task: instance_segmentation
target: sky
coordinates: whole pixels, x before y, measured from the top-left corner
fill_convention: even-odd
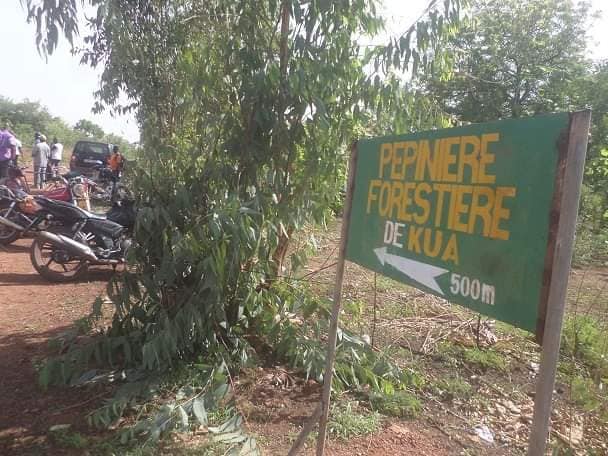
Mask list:
[[[94,114],[90,111],[94,103],[94,92],[98,87],[100,70],[95,70],[87,66],[80,65],[77,57],[71,55],[69,46],[65,40],[61,40],[57,50],[46,61],[38,54],[35,44],[35,25],[26,23],[26,13],[18,0],[1,0],[0,15],[3,24],[0,28],[0,39],[3,62],[14,62],[9,71],[5,64],[0,72],[0,95],[4,96],[16,101],[27,99],[40,102],[49,109],[52,115],[59,116],[73,125],[80,119],[86,118],[98,124],[107,132],[118,134],[133,142],[138,141],[139,135],[137,124],[131,115],[113,117],[108,113]],[[414,20],[423,12],[429,0],[384,0],[384,13],[387,18],[388,28],[398,34],[409,27]],[[606,10],[605,14],[595,22],[590,32],[591,38],[591,57],[595,59],[608,58],[608,0],[591,0],[594,10]]]

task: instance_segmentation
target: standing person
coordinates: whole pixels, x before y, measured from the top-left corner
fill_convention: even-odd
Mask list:
[[[20,140],[16,138],[16,147],[15,156],[13,162],[15,167],[18,167],[18,163],[22,150],[22,144]]]
[[[51,153],[50,160],[50,164],[53,176],[55,177],[57,174],[57,169],[62,159],[63,145],[59,143],[56,137],[54,137],[53,142],[50,149]]]
[[[34,164],[34,187],[41,189],[46,181],[46,170],[50,154],[50,148],[46,142],[46,137],[41,134],[39,143],[35,144],[32,153]]]
[[[108,165],[112,171],[115,181],[119,180],[121,176],[122,170],[124,166],[124,156],[120,153],[118,145],[114,145],[113,148],[112,153],[108,159]]]
[[[4,178],[8,176],[8,168],[14,159],[16,151],[16,139],[6,127],[0,130],[0,178]]]

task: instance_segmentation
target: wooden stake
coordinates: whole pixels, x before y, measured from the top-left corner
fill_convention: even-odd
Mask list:
[[[552,404],[552,397],[558,360],[564,311],[565,310],[567,286],[570,269],[582,179],[583,175],[591,111],[582,111],[571,114],[568,137],[567,152],[562,184],[559,219],[557,231],[557,239],[553,261],[551,280],[549,287],[548,305],[544,333],[539,374],[535,399],[534,414],[527,456],[544,456],[549,432]]]
[[[378,273],[374,272],[374,281],[373,285],[374,289],[373,300],[373,317],[371,337],[371,347],[373,348],[375,345],[375,338],[377,318],[377,274]]]
[[[321,456],[324,454],[327,424],[329,412],[332,379],[334,366],[338,324],[340,311],[343,280],[345,265],[346,246],[347,246],[350,217],[352,202],[352,196],[354,191],[357,156],[357,148],[355,143],[352,148],[349,164],[349,169],[346,199],[343,214],[339,255],[337,266],[336,277],[333,298],[333,304],[329,331],[328,336],[328,344],[321,405],[321,415],[319,423],[319,428],[316,452],[317,456]]]
[[[342,287],[345,264],[345,257],[352,202],[352,195],[354,191],[354,180],[356,172],[357,151],[356,142],[351,147],[351,154],[348,167],[348,178],[346,198],[343,213],[339,254],[339,258],[336,264],[337,268],[332,312],[328,337],[328,345],[322,397],[321,402],[305,425],[288,453],[289,456],[296,456],[305,442],[307,435],[311,432],[315,422],[320,419],[319,426],[319,433],[317,443],[317,455],[323,455],[325,442],[326,430],[329,411],[329,404],[334,365],[338,323],[340,308]]]

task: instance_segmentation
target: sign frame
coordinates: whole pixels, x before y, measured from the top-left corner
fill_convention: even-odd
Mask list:
[[[580,194],[583,177],[591,114],[590,110],[570,113],[565,136],[561,137],[558,147],[559,152],[551,208],[548,238],[544,262],[544,268],[536,329],[537,340],[542,346],[541,360],[535,398],[534,413],[527,456],[542,456],[545,452],[549,430],[552,405],[552,398],[559,354],[568,280],[570,271]],[[325,448],[338,327],[344,273],[355,182],[358,149],[356,141],[352,146],[349,162],[347,190],[342,225],[328,341],[326,363],[321,402],[292,446],[289,455],[297,455],[318,419],[319,429],[316,450],[317,456],[323,456]]]

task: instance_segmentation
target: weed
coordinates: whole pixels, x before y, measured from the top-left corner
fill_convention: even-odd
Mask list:
[[[93,327],[92,320],[88,317],[81,317],[83,318],[76,319],[74,322],[74,326],[78,334],[82,335],[85,334],[89,333]]]
[[[574,249],[573,262],[576,266],[581,266],[593,264],[601,265],[608,263],[608,233],[604,232],[594,232],[593,230],[585,229],[584,225],[579,225],[577,232]]]
[[[407,291],[411,288],[406,285],[384,276],[378,274],[377,278],[376,285],[377,292],[382,293],[393,291]]]
[[[471,385],[459,376],[449,377],[440,380],[433,385],[435,392],[445,401],[452,401],[455,399],[466,400],[470,398],[472,394],[472,389]]]
[[[208,412],[208,418],[210,426],[215,426],[220,425],[224,423],[231,418],[234,412],[228,407],[224,407]]]
[[[490,350],[483,350],[476,348],[469,348],[464,350],[463,355],[465,361],[470,364],[475,365],[485,370],[492,369],[499,371],[507,371],[507,362],[503,355],[497,352]]]
[[[181,456],[213,456],[226,454],[227,446],[220,442],[206,441],[192,445],[185,444],[184,442],[173,442],[167,441],[156,444],[142,444],[135,441],[128,445],[121,444],[117,439],[112,439],[99,442],[90,448],[90,454],[97,456],[155,456],[161,454],[178,454]]]
[[[562,338],[562,351],[565,355],[573,358],[581,362],[599,378],[601,377],[608,376],[608,333],[602,329],[600,322],[592,316],[586,315],[576,315],[568,318],[565,323]]]
[[[374,410],[374,412],[362,411],[355,407],[350,402],[344,405],[339,405],[332,408],[331,418],[328,424],[328,429],[331,434],[338,438],[346,440],[352,437],[373,433],[379,430],[381,421],[380,414]]]
[[[461,353],[462,350],[454,345],[448,341],[441,341],[436,347],[436,354],[439,359],[444,362],[454,367],[458,364],[457,358]]]
[[[352,326],[362,327],[364,311],[366,307],[366,303],[361,300],[347,300],[344,304],[344,312],[350,317],[348,323]]]
[[[420,401],[414,394],[406,391],[398,391],[393,394],[372,394],[370,397],[370,402],[373,409],[385,415],[406,418],[414,418],[419,414],[422,408]]]
[[[571,395],[573,402],[582,407],[586,411],[593,411],[599,408],[601,404],[597,394],[595,385],[591,379],[578,376],[572,378],[571,391]]]
[[[89,446],[89,440],[81,434],[77,432],[73,432],[67,429],[55,431],[50,433],[50,439],[57,445],[64,448],[83,449]]]
[[[310,447],[310,446],[314,445],[317,440],[318,434],[317,430],[312,430],[307,436],[305,441],[305,445]],[[301,431],[301,429],[289,431],[287,435],[287,440],[291,443],[295,442],[295,441],[298,437]]]

